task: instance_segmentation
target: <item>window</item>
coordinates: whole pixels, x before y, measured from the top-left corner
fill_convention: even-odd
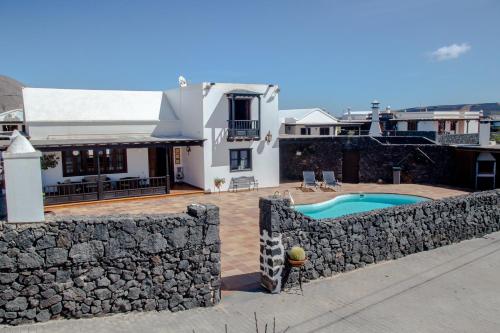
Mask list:
[[[417,131],[418,126],[418,122],[413,120],[412,121],[408,121],[407,130],[410,131]]]
[[[286,125],[285,128],[285,134],[292,134],[293,132],[293,127],[288,125]]]
[[[450,131],[455,132],[456,132],[457,126],[457,122],[456,120],[452,120],[451,122],[450,120]]]
[[[302,136],[303,135],[311,135],[311,128],[301,128],[300,132]]]
[[[241,171],[250,170],[252,169],[251,160],[251,149],[231,149],[230,152],[230,171]]]
[[[446,122],[444,120],[440,120],[439,122],[438,120],[438,133],[441,134],[445,133],[445,128]]]
[[[321,127],[320,130],[320,135],[330,135],[330,128],[328,127]]]
[[[19,129],[19,125],[2,125],[2,131],[7,132],[11,132],[15,130],[18,130]]]
[[[253,101],[249,98],[235,98],[234,101],[234,111],[233,108],[233,103],[231,99],[229,99],[229,119],[232,120],[251,120],[251,101]]]
[[[98,152],[93,150],[76,150],[72,151],[62,151],[62,158],[63,176],[65,177],[87,175],[96,175],[98,172],[97,160]],[[127,172],[127,166],[126,149],[105,149],[99,153],[99,160],[100,172],[104,174],[117,173],[123,173]]]

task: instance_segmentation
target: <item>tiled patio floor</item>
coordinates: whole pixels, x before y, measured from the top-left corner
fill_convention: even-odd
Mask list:
[[[220,233],[222,244],[222,271],[224,290],[239,290],[253,288],[258,283],[259,261],[259,237],[258,218],[259,214],[258,203],[259,197],[271,195],[277,191],[289,190],[293,197],[296,204],[320,202],[334,197],[338,195],[353,192],[378,192],[408,194],[417,195],[435,199],[467,193],[461,190],[443,187],[411,184],[392,185],[380,184],[344,184],[341,192],[336,192],[317,190],[313,192],[303,192],[299,189],[300,183],[286,183],[277,188],[267,188],[256,191],[244,191],[236,193],[206,194],[197,194],[169,197],[155,197],[123,201],[90,203],[64,207],[48,208],[52,213],[58,215],[97,215],[120,214],[165,213],[185,211],[187,205],[194,202],[201,203],[211,203],[219,206],[221,221]]]

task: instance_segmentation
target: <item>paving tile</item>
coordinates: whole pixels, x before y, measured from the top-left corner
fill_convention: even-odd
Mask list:
[[[259,197],[272,195],[277,191],[282,192],[289,190],[296,204],[314,203],[328,200],[342,194],[365,192],[378,192],[419,195],[435,199],[468,193],[463,190],[437,186],[410,184],[393,185],[383,184],[344,184],[341,192],[326,192],[319,190],[311,192],[301,192],[299,183],[286,183],[277,188],[263,188],[258,191],[249,191],[234,193],[224,192],[220,194],[195,194],[167,197],[152,197],[145,199],[109,202],[101,202],[62,207],[50,208],[51,214],[60,215],[99,215],[114,214],[175,213],[186,211],[186,206],[193,202],[214,204],[220,207],[221,226],[220,224],[222,273],[223,281],[231,281],[222,286],[230,285],[230,290],[238,290],[238,287],[245,288],[249,285],[258,285],[259,273],[259,231],[258,222],[259,216],[258,203]]]

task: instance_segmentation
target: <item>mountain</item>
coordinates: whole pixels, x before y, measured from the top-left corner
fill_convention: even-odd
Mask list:
[[[462,104],[444,105],[440,105],[420,107],[416,107],[405,109],[407,113],[408,112],[412,112],[433,111],[454,111],[458,110],[471,111],[483,111],[483,116],[500,116],[500,103],[479,103],[477,104]]]
[[[23,109],[22,89],[25,85],[9,77],[0,75],[0,113],[1,113],[15,109]]]

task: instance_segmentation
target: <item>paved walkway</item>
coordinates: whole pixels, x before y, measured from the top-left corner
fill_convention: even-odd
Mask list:
[[[3,328],[2,332],[35,332],[39,333],[78,332],[115,332],[119,333],[134,332],[162,333],[205,332],[223,333],[226,323],[230,333],[255,332],[254,312],[257,313],[260,332],[264,332],[264,325],[268,323],[268,332],[272,332],[272,321],[276,319],[276,332],[282,332],[288,327],[287,332],[492,332],[498,332],[500,325],[500,233],[495,233],[483,238],[466,241],[431,251],[416,254],[394,261],[373,265],[328,279],[315,281],[304,286],[304,297],[293,291],[276,295],[262,293],[236,292],[224,298],[221,304],[212,308],[202,308],[175,313],[161,312],[135,313],[90,319],[53,321],[48,323],[14,328]]]
[[[242,191],[235,193],[227,193],[205,195],[201,194],[170,197],[162,197],[112,202],[103,202],[56,208],[49,209],[56,215],[86,215],[160,213],[180,212],[185,210],[187,205],[194,202],[205,203],[212,203],[220,207],[220,213],[221,221],[220,234],[222,242],[222,265],[223,287],[225,292],[235,290],[251,290],[258,286],[259,270],[259,231],[258,224],[259,212],[258,205],[259,197],[271,195],[278,191],[282,193],[287,190],[292,194],[296,204],[321,202],[332,198],[338,195],[353,192],[378,192],[411,194],[423,196],[435,199],[463,194],[460,190],[443,187],[411,184],[392,185],[388,184],[344,184],[342,191],[338,192],[318,190],[311,192],[303,192],[300,188],[300,183],[286,183],[277,188],[264,188],[257,191]]]

